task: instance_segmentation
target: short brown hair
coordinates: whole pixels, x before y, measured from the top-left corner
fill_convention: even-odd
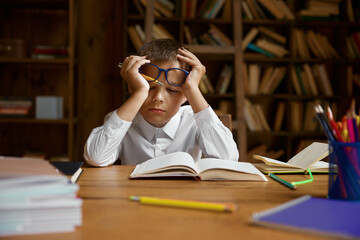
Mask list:
[[[183,46],[180,43],[175,40],[171,39],[156,39],[146,43],[139,49],[138,54],[140,56],[147,56],[147,58],[151,61],[177,61],[177,59],[178,49]],[[190,67],[186,64],[183,66],[187,69]]]
[[[158,39],[147,42],[139,49],[138,55],[143,56],[147,56],[149,60],[176,60],[177,51],[181,46],[177,41],[170,39]]]

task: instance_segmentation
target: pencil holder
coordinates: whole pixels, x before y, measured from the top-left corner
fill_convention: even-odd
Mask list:
[[[340,142],[330,141],[329,144],[329,188],[328,197],[332,199],[338,199],[356,201],[360,201],[360,142],[352,143],[344,143]]]

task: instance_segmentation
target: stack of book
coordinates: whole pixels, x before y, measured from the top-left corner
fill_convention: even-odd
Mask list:
[[[32,100],[28,98],[22,98],[6,97],[2,97],[4,98],[0,98],[0,116],[5,117],[21,117],[29,115],[31,107],[32,107]]]
[[[242,42],[242,48],[244,52],[247,49],[253,52],[259,53],[260,55],[270,57],[275,57],[282,58],[288,55],[289,51],[286,48],[286,44],[287,40],[286,37],[280,34],[269,28],[264,27],[260,26],[258,27],[253,27],[246,33],[244,38]],[[246,53],[243,55],[246,56]]]
[[[305,20],[337,20],[339,17],[340,12],[340,8],[339,4],[340,4],[342,0],[308,0],[306,8],[299,10],[298,13],[300,19]]]
[[[78,185],[70,182],[68,177],[59,172],[55,167],[45,160],[28,158],[4,157],[0,157],[0,236],[6,236],[28,234],[50,233],[57,232],[66,232],[73,231],[76,226],[82,225],[82,213],[81,208],[83,200],[77,197]]]
[[[68,58],[69,52],[68,53],[68,48],[65,46],[53,46],[41,45],[37,45],[33,50],[32,54],[32,58],[37,59],[61,59]]]

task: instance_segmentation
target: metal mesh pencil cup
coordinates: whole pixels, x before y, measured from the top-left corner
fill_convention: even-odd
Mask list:
[[[360,201],[360,142],[352,143],[345,143],[334,141],[329,141],[329,187],[328,198],[335,199],[355,201]]]

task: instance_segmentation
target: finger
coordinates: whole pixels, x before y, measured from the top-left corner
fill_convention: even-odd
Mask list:
[[[182,54],[181,55],[194,59],[195,59],[199,60],[198,59],[193,53],[188,50],[184,48],[180,48],[179,47],[178,52]]]

